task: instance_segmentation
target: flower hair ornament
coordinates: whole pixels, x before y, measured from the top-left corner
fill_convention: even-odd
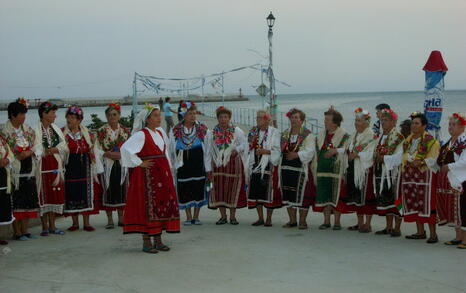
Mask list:
[[[49,112],[52,109],[56,107],[56,105],[49,101],[47,101],[43,102],[40,106],[40,108],[43,108],[45,113]]]
[[[191,109],[191,108],[196,106],[195,102],[191,101],[187,103],[187,110]]]
[[[424,113],[422,113],[418,111],[414,111],[416,112],[412,112],[409,117],[412,119],[410,120],[412,120],[418,117]]]
[[[264,113],[263,115],[263,119],[267,120],[268,122],[271,118],[271,115],[268,113]]]
[[[464,114],[462,113],[453,113],[451,117],[453,119],[458,123],[463,126],[466,126],[466,118]]]
[[[216,110],[216,112],[220,111],[225,109],[225,107],[223,106],[219,106]]]
[[[27,100],[23,97],[21,97],[17,99],[16,102],[22,105],[27,109],[29,108],[29,104]]]
[[[79,106],[73,105],[74,106],[70,106],[67,111],[70,114],[74,114],[80,116],[84,115],[82,110]]]
[[[392,118],[390,119],[396,120],[398,119],[398,115],[391,109],[384,109],[381,111],[381,115],[384,116],[388,116]]]
[[[295,108],[291,108],[286,114],[287,119],[288,118],[292,118],[290,117],[297,111],[299,110]]]
[[[117,103],[110,103],[109,105],[108,103],[108,108],[114,109],[119,112],[121,111],[121,105]]]
[[[371,116],[369,112],[360,107],[358,107],[354,112],[356,117],[358,117],[362,118],[368,122],[370,122],[371,118]]]
[[[161,108],[157,105],[154,105],[150,103],[145,103],[144,108],[144,109],[149,111],[151,112],[156,109],[158,110]]]
[[[160,110],[160,108],[158,105],[154,105],[149,103],[145,103],[144,107],[141,110],[136,116],[133,122],[133,128],[131,134],[133,134],[142,129],[146,126],[146,121],[150,115],[154,110]]]

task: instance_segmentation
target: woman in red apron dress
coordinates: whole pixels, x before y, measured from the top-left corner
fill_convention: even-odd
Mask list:
[[[167,149],[168,138],[161,126],[161,112],[157,106],[147,105],[137,116],[133,128],[133,135],[121,146],[122,166],[130,168],[130,174],[126,205],[124,210],[123,227],[124,234],[135,233],[143,234],[143,251],[149,253],[156,253],[160,251],[168,251],[169,247],[162,243],[161,235],[163,230],[169,233],[178,233],[180,228],[178,202]]]

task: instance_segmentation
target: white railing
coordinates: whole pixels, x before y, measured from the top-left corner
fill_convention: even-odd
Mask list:
[[[237,108],[233,107],[229,108],[232,112],[232,122],[238,124],[252,126],[256,125],[256,114],[259,109],[249,108]],[[278,128],[281,132],[289,127],[289,120],[286,116],[286,112],[278,112],[277,122]],[[317,134],[323,127],[318,124],[318,120],[314,118],[307,118],[305,122],[305,126],[310,129],[313,133]],[[203,114],[208,117],[216,118],[215,110],[216,110],[218,106],[210,105],[207,102],[204,106],[204,110]]]

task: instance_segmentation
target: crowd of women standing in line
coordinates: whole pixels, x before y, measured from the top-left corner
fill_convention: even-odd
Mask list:
[[[323,222],[318,229],[341,230],[341,213],[357,213],[357,224],[347,229],[367,233],[372,232],[371,219],[373,215],[386,216],[386,227],[374,234],[400,237],[402,220],[416,223],[417,233],[405,237],[409,239],[427,239],[427,243],[437,243],[436,223],[456,226],[456,237],[444,244],[466,248],[466,153],[465,116],[456,112],[449,120],[449,132],[451,137],[443,146],[425,130],[428,122],[422,113],[415,112],[401,125],[403,134],[396,129],[398,116],[386,103],[376,107],[378,120],[371,129],[371,114],[362,108],[355,109],[355,132],[350,134],[340,127],[343,117],[333,106],[323,114],[325,129],[316,135],[304,126],[305,113],[295,107],[288,112],[290,127],[282,133],[271,125],[271,116],[265,111],[257,111],[257,124],[246,134],[231,123],[231,111],[221,106],[216,111],[218,124],[211,130],[197,120],[196,104],[188,101],[182,120],[166,133],[161,127],[162,114],[158,106],[147,104],[135,118],[131,136],[119,123],[119,105],[110,105],[106,112],[109,123],[100,129],[95,137],[82,124],[82,109],[71,106],[67,112],[67,126],[61,130],[53,124],[56,107],[47,101],[39,107],[40,123],[35,131],[23,124],[26,108],[12,111],[3,133],[7,141],[2,146],[1,170],[5,173],[2,192],[13,196],[13,212],[10,219],[3,203],[1,222],[7,223],[15,218],[15,237],[26,239],[33,236],[27,232],[27,219],[40,212],[43,224],[43,235],[65,233],[55,227],[54,215],[64,213],[73,217],[73,224],[68,230],[78,230],[78,213],[84,216],[84,230],[93,231],[88,215],[106,208],[109,218],[107,228],[112,228],[111,211],[117,208],[124,233],[143,233],[143,251],[150,253],[170,250],[161,237],[162,232],[180,232],[179,208],[186,211],[185,226],[202,224],[199,217],[201,206],[221,211],[217,225],[230,224],[237,225],[236,208],[257,208],[258,220],[251,225],[271,227],[274,208],[286,207],[289,219],[284,228],[308,229],[307,216],[310,208],[323,214]],[[423,227],[428,223],[429,237]],[[13,108],[23,104],[19,100]]]

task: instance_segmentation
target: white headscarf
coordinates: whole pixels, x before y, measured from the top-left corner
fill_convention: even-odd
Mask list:
[[[146,103],[144,107],[136,116],[133,123],[133,126],[131,134],[133,134],[142,129],[146,126],[146,121],[147,119],[154,110],[160,110],[160,106]]]

